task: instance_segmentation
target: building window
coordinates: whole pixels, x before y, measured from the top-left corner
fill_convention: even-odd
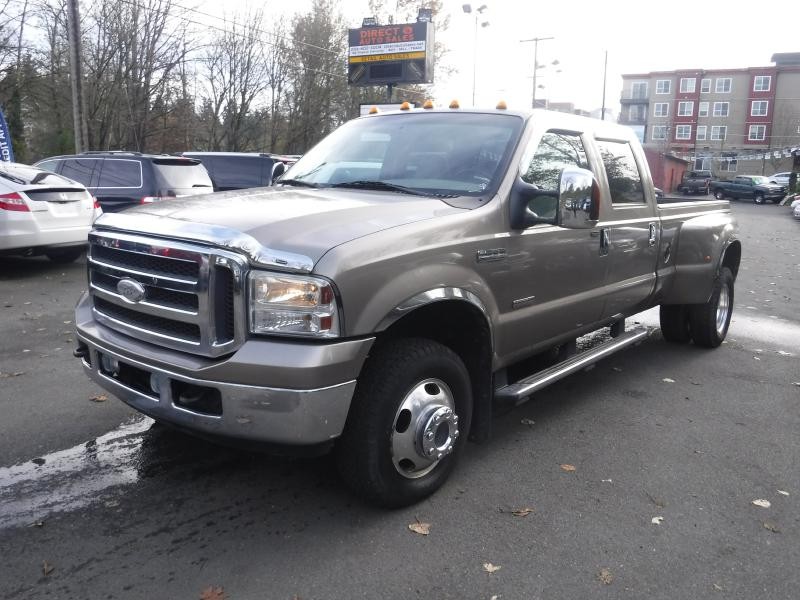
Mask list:
[[[694,93],[696,88],[696,78],[680,78],[680,93]]]
[[[725,172],[736,172],[737,170],[738,163],[736,155],[724,155],[720,160],[720,171]]]
[[[751,105],[751,116],[767,116],[768,112],[768,101],[753,101]]]
[[[753,91],[760,92],[765,92],[770,90],[771,82],[771,76],[756,76],[754,79]]]
[[[749,125],[748,140],[753,141],[764,141],[766,136],[766,125]]]
[[[656,94],[669,94],[671,91],[671,80],[657,80],[656,85]]]
[[[651,139],[654,141],[665,140],[666,138],[667,127],[663,125],[657,125],[652,127],[652,132]]]
[[[629,121],[636,122],[642,122],[646,120],[646,111],[647,107],[644,105],[633,105],[629,107]]]
[[[654,103],[654,110],[653,117],[667,117],[669,113],[669,103]]]
[[[676,127],[675,140],[691,140],[691,129],[692,129],[691,125],[677,125]]]
[[[706,140],[707,134],[707,126],[703,125],[697,127],[696,140],[698,141],[702,141]]]
[[[699,109],[698,116],[701,117],[707,117],[709,113],[709,102],[700,102],[699,105]]]
[[[726,140],[727,134],[727,126],[711,126],[711,135],[710,139],[718,141]]]
[[[692,116],[694,103],[693,101],[683,101],[679,102],[678,109],[678,116]]]
[[[716,78],[715,93],[730,93],[732,86],[732,78]]]
[[[729,114],[729,102],[714,102],[713,109],[713,117],[727,117]]]
[[[647,82],[633,82],[631,88],[631,99],[647,99],[648,90],[648,86]]]
[[[701,82],[701,93],[709,93],[711,90],[711,79],[702,79]]]

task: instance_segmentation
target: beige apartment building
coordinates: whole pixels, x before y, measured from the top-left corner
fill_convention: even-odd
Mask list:
[[[633,127],[646,148],[657,153],[687,160],[693,169],[708,169],[724,179],[739,173],[770,175],[777,172],[789,171],[800,166],[800,52],[773,54],[771,66],[713,70],[691,69],[624,75],[619,122]]]

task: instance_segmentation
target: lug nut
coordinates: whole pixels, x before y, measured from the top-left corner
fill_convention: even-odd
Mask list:
[[[432,456],[434,451],[434,449],[433,448],[429,448],[426,453],[428,456]]]
[[[425,435],[425,437],[427,440],[431,440],[434,438],[434,434],[432,431],[428,431]]]

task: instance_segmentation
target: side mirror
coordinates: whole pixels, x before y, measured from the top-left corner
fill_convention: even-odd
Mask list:
[[[286,169],[286,165],[282,162],[276,162],[273,166],[272,170],[271,183],[275,184],[274,183],[279,177],[285,173]]]
[[[578,229],[594,228],[599,218],[599,187],[591,171],[579,168],[566,168],[561,172],[559,188],[559,224],[565,228]]]
[[[542,190],[518,178],[511,189],[510,204],[510,229],[521,230],[536,224],[556,224],[559,201],[557,192]]]

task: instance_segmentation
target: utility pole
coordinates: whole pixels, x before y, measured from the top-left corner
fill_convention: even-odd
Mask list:
[[[534,53],[533,76],[532,104],[532,108],[536,108],[537,73],[538,65],[538,43],[541,41],[551,40],[555,37],[536,37],[528,39],[520,40],[520,43],[533,42],[534,44]]]
[[[67,0],[68,22],[68,36],[70,56],[70,71],[72,95],[75,149],[76,153],[80,153],[86,149],[88,135],[85,117],[84,104],[84,97],[82,83],[82,61],[80,30],[80,22],[78,0]]]
[[[606,100],[606,91],[607,69],[607,62],[608,52],[606,49],[605,54],[604,65],[603,86],[602,101],[601,116],[601,120],[605,120]]]

